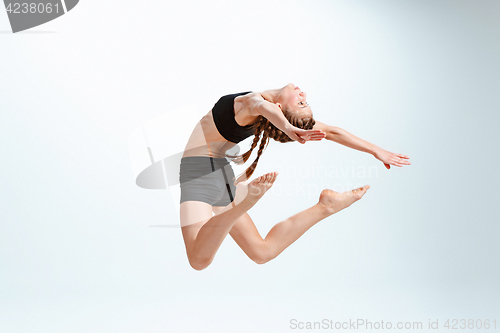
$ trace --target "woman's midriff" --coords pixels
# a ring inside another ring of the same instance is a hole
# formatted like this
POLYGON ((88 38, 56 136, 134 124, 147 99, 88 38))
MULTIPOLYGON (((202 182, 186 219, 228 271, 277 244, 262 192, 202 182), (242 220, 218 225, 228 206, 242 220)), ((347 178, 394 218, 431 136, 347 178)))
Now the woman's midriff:
POLYGON ((227 141, 218 131, 213 120, 211 109, 196 125, 185 147, 183 157, 194 156, 208 156, 216 158, 220 158, 225 156, 225 152, 237 144, 235 143, 227 141))

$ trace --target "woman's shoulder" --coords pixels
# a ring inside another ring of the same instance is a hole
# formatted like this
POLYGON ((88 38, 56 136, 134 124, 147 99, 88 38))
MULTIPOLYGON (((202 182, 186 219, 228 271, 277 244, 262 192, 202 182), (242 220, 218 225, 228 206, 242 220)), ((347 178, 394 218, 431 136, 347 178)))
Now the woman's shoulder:
POLYGON ((264 100, 264 99, 261 94, 260 92, 256 92, 252 91, 247 94, 242 96, 252 99, 257 99, 264 100))
POLYGON ((257 116, 261 114, 258 111, 259 106, 261 103, 266 101, 259 92, 252 92, 243 96, 242 96, 245 100, 245 105, 247 110, 249 114, 253 116, 257 116))
POLYGON ((247 91, 249 92, 238 93, 224 96, 224 97, 228 97, 230 96, 241 101, 245 100, 262 99, 263 99, 260 93, 259 92, 247 91))

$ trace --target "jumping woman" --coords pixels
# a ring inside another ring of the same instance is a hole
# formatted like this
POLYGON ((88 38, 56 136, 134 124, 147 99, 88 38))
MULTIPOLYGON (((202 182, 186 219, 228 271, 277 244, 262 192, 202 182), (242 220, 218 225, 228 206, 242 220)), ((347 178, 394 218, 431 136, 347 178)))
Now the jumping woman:
POLYGON ((306 100, 306 94, 291 83, 282 88, 256 92, 245 92, 223 96, 205 116, 198 122, 189 139, 181 159, 180 174, 181 195, 180 220, 189 263, 195 270, 201 270, 209 266, 225 237, 229 234, 254 263, 263 264, 274 258, 318 222, 360 200, 368 189, 368 185, 341 193, 326 189, 321 192, 318 203, 276 224, 263 240, 247 211, 272 187, 278 172, 268 173, 248 182, 270 138, 280 142, 298 141, 303 144, 307 141, 319 141, 324 138, 357 150, 370 153, 389 169, 391 165, 397 166, 410 165, 408 156, 389 152, 357 137, 340 128, 327 125, 313 119, 312 111, 306 100), (228 159, 238 164, 245 163, 258 145, 257 157, 241 176, 236 179, 228 159), (250 150, 238 157, 227 153, 238 143, 254 134, 250 150))

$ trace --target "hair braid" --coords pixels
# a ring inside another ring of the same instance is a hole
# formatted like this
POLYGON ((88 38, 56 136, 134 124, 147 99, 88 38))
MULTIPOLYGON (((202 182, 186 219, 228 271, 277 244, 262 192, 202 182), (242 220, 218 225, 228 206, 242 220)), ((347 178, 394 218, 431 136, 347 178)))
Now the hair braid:
MULTIPOLYGON (((240 175, 236 181, 236 183, 243 181, 250 178, 253 173, 254 172, 260 157, 269 142, 269 138, 268 131, 264 131, 263 134, 259 147, 256 159, 255 159, 249 167, 240 175)), ((266 120, 268 123, 267 119, 266 120)))
MULTIPOLYGON (((261 116, 261 119, 256 124, 255 136, 249 151, 239 156, 227 156, 234 158, 235 163, 242 164, 248 160, 252 152, 256 147, 260 138, 261 140, 257 156, 250 166, 237 178, 236 183, 249 179, 255 170, 261 155, 269 143, 271 138, 276 141, 283 143, 294 141, 282 131, 276 127, 267 119, 261 116), (262 133, 262 138, 259 137, 262 133)), ((283 109, 283 114, 290 124, 296 127, 308 130, 313 128, 315 121, 312 116, 301 118, 296 117, 292 112, 283 109)))
POLYGON ((234 163, 238 164, 242 164, 246 162, 249 158, 250 157, 252 152, 257 145, 258 141, 259 143, 260 136, 262 132, 264 127, 264 123, 260 120, 258 120, 255 124, 255 129, 253 143, 252 141, 251 147, 248 151, 243 154, 238 156, 226 154, 226 157, 230 158, 234 163))

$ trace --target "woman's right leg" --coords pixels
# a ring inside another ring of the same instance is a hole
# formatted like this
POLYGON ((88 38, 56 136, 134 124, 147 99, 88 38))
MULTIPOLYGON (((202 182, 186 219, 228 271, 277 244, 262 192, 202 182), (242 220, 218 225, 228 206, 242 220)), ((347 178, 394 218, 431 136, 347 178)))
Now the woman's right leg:
POLYGON ((212 208, 209 204, 198 201, 185 201, 181 203, 180 214, 183 236, 190 265, 197 270, 201 270, 207 267, 212 262, 214 257, 222 242, 238 219, 256 203, 272 185, 276 179, 277 173, 269 173, 255 179, 244 187, 239 187, 236 194, 235 203, 231 208, 217 215, 212 216, 212 208), (241 194, 239 190, 244 190, 245 193, 241 194))
MULTIPOLYGON (((363 197, 369 187, 367 184, 365 187, 342 193, 338 193, 331 190, 323 190, 320 196, 318 203, 278 223, 272 228, 264 239, 261 236, 248 213, 243 214, 234 225, 229 234, 248 256, 252 260, 259 264, 265 263, 277 256, 304 234, 307 230, 320 221, 346 208, 363 197)), ((213 207, 214 213, 218 214, 225 208, 219 207, 213 207)))

